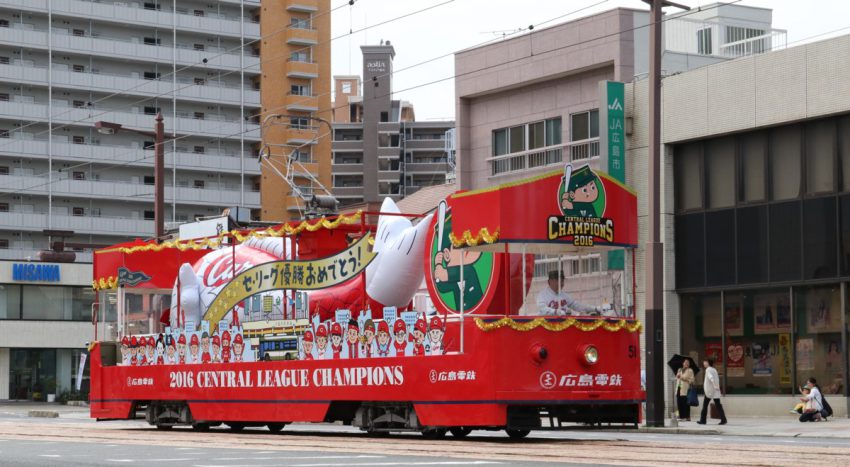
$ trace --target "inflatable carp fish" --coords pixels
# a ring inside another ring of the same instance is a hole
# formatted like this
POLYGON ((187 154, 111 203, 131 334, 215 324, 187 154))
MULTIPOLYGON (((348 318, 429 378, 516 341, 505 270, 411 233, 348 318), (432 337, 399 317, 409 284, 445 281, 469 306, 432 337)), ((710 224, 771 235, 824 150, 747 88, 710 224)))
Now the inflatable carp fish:
MULTIPOLYGON (((289 238, 251 238, 233 248, 226 247, 211 252, 192 264, 186 263, 181 265, 172 293, 170 324, 174 329, 182 323, 193 322, 197 326, 203 320, 209 306, 224 287, 237 275, 246 270, 263 263, 291 259, 292 246, 289 238), (181 314, 177 311, 178 295, 181 314)), ((415 225, 406 217, 380 215, 373 250, 377 254, 366 269, 366 289, 368 307, 378 312, 385 306, 405 307, 409 304, 423 280, 423 262, 426 232, 431 222, 431 216, 422 219, 415 225)), ((318 314, 321 320, 329 319, 337 309, 361 310, 363 301, 362 274, 358 275, 350 280, 330 288, 309 292, 309 316, 318 314)), ((382 203, 381 212, 400 213, 399 208, 388 198, 382 203)), ((235 308, 235 319, 245 322, 247 300, 235 308)), ((272 295, 274 303, 282 303, 285 299, 283 290, 263 294, 272 295)))

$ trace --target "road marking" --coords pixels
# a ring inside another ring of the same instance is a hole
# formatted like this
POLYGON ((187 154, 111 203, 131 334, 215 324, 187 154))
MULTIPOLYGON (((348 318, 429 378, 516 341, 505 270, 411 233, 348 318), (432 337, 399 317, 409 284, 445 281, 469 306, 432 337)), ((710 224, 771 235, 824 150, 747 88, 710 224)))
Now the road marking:
POLYGON ((61 457, 61 455, 53 454, 42 454, 38 456, 42 457, 57 458, 61 457))
MULTIPOLYGON (((422 462, 391 462, 377 463, 373 462, 365 463, 351 463, 347 462, 341 463, 322 463, 300 464, 289 464, 290 467, 323 467, 360 466, 413 466, 420 465, 424 466, 433 465, 472 465, 495 464, 500 464, 500 462, 490 461, 424 461, 422 462)), ((276 467, 281 464, 197 464, 192 467, 276 467)))
POLYGON ((220 457, 215 460, 222 461, 247 460, 320 460, 343 459, 354 459, 361 458, 359 459, 376 458, 384 458, 387 456, 375 455, 357 455, 353 456, 349 455, 350 456, 288 456, 266 457, 220 457))
POLYGON ((157 459, 104 459, 108 462, 119 462, 123 463, 138 462, 167 462, 186 461, 199 460, 196 458, 161 458, 157 459))

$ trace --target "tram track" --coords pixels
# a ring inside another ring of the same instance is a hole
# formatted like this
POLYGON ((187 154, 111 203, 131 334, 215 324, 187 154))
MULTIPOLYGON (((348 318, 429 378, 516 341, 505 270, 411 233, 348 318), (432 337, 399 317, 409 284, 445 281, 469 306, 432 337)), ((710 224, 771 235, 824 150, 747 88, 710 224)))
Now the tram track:
POLYGON ((531 438, 520 441, 498 438, 471 436, 460 441, 449 437, 439 440, 428 440, 415 435, 397 435, 385 437, 303 431, 292 431, 274 435, 263 431, 235 433, 220 429, 204 433, 181 429, 164 432, 145 427, 110 427, 107 423, 89 427, 78 423, 17 423, 0 421, 0 439, 66 441, 199 448, 234 448, 260 450, 342 452, 362 454, 408 455, 478 459, 506 462, 535 461, 569 463, 621 465, 656 465, 660 463, 674 463, 678 465, 705 465, 707 459, 712 465, 789 466, 813 462, 819 465, 847 465, 850 461, 850 448, 834 447, 820 447, 815 450, 802 450, 798 447, 760 444, 724 444, 721 449, 717 444, 700 441, 641 441, 531 438))

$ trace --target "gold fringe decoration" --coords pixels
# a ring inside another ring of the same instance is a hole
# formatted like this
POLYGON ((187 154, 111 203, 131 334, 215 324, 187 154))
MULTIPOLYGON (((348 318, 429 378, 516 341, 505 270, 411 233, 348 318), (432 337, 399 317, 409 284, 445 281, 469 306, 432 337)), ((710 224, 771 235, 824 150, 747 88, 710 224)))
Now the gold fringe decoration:
POLYGON ((449 238, 453 246, 457 248, 467 246, 473 247, 478 245, 483 242, 489 244, 495 243, 498 239, 501 231, 497 230, 491 235, 486 227, 481 227, 477 236, 473 237, 471 232, 468 230, 463 233, 460 240, 451 231, 449 234, 449 238))
POLYGON ((594 331, 600 328, 610 332, 617 332, 621 330, 625 330, 631 333, 638 332, 642 329, 642 323, 639 321, 630 322, 624 319, 612 322, 605 319, 597 319, 592 322, 583 322, 571 317, 565 319, 557 322, 551 322, 541 316, 526 322, 518 322, 509 317, 504 317, 492 322, 485 322, 483 319, 476 317, 474 321, 478 328, 486 332, 492 331, 503 327, 507 327, 516 331, 525 332, 541 327, 549 331, 558 332, 574 327, 579 330, 586 332, 594 331))

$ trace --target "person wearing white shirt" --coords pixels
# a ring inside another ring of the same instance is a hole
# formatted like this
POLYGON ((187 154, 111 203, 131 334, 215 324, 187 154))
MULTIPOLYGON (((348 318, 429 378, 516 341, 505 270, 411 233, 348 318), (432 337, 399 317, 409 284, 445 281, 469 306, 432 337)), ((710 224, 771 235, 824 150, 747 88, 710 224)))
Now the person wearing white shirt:
POLYGON ((706 424, 707 415, 710 402, 713 400, 720 417, 720 425, 725 425, 727 421, 720 399, 721 395, 720 380, 717 370, 713 366, 714 362, 710 359, 703 360, 703 365, 706 370, 703 387, 705 396, 703 401, 703 405, 700 418, 697 424, 706 424))
POLYGON ((557 316, 588 314, 595 314, 601 312, 601 307, 594 306, 581 303, 573 299, 569 294, 561 291, 565 281, 562 272, 559 279, 559 271, 550 271, 548 278, 548 284, 537 296, 537 306, 539 315, 559 315, 557 316))
POLYGON ((811 407, 816 410, 812 412, 804 412, 799 419, 800 422, 811 422, 818 421, 822 418, 821 413, 823 409, 823 398, 814 378, 810 378, 804 387, 809 389, 809 394, 800 398, 801 401, 806 402, 811 402, 811 407))

